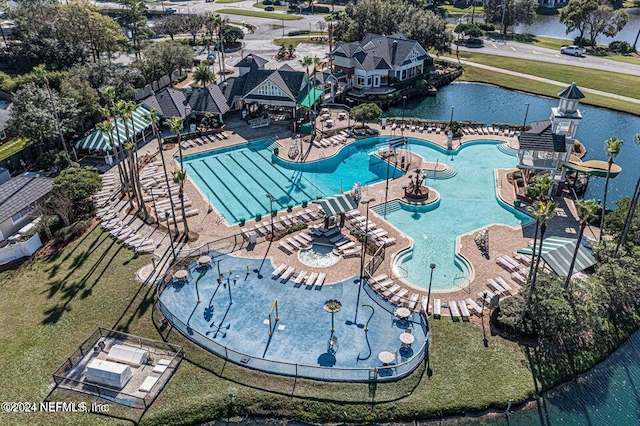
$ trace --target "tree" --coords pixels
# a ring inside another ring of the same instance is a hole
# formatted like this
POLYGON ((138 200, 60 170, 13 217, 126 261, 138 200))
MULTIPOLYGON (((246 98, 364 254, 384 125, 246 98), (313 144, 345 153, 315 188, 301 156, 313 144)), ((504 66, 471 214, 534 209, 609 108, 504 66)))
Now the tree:
POLYGON ((308 56, 304 56, 303 58, 299 60, 299 62, 306 70, 307 80, 309 76, 309 67, 313 64, 313 60, 312 57, 308 56))
POLYGON ((159 21, 154 27, 157 34, 165 34, 169 36, 173 42, 174 36, 178 34, 182 33, 186 31, 185 21, 182 15, 172 15, 159 21))
POLYGON ((102 180, 96 169, 91 167, 72 167, 64 170, 54 179, 53 184, 52 191, 62 191, 68 195, 73 203, 76 207, 83 203, 88 201, 91 196, 102 187, 102 180))
POLYGON ((47 75, 47 73, 44 65, 39 65, 33 70, 37 77, 41 79, 47 92, 51 110, 53 115, 56 131, 57 132, 63 148, 64 152, 68 157, 68 151, 66 143, 63 132, 61 126, 58 110, 58 106, 52 92, 47 75))
POLYGON ((590 14, 598 9, 598 0, 571 0, 568 5, 561 9, 560 12, 559 21, 566 26, 566 35, 575 30, 579 32, 578 44, 582 47, 585 33, 589 25, 588 19, 590 14))
MULTIPOLYGON (((74 210, 75 210, 73 202, 70 195, 64 189, 52 189, 44 205, 44 210, 51 214, 57 215, 62 221, 65 226, 70 226, 75 217, 74 210)), ((50 228, 47 225, 46 228, 50 228)))
POLYGON ((135 62, 134 66, 139 69, 144 76, 147 82, 157 80, 165 75, 172 76, 174 72, 192 66, 194 54, 190 47, 174 42, 167 41, 154 43, 145 50, 143 58, 135 62))
MULTIPOLYGON (((534 177, 528 187, 529 195, 534 199, 540 201, 549 200, 548 194, 553 184, 549 174, 542 174, 534 177)), ((537 240, 539 227, 540 223, 540 219, 537 215, 536 209, 529 208, 529 211, 536 220, 534 239, 534 247, 537 240)), ((533 276, 533 271, 535 263, 535 250, 532 250, 531 260, 529 273, 527 278, 527 282, 530 282, 533 276)))
POLYGON ((122 162, 120 161, 119 148, 117 147, 113 138, 113 131, 115 130, 115 126, 109 119, 104 121, 96 124, 96 129, 106 135, 109 141, 111 150, 114 155, 120 178, 121 184, 121 194, 124 195, 125 185, 127 180, 125 176, 126 172, 123 168, 122 162))
POLYGON ((207 19, 204 15, 191 14, 187 15, 183 18, 184 22, 184 29, 192 36, 194 45, 196 43, 197 35, 202 29, 205 24, 207 19))
POLYGON ((145 15, 145 4, 143 0, 119 0, 122 7, 120 10, 120 20, 123 25, 131 34, 131 39, 136 58, 140 59, 140 53, 151 32, 147 26, 147 19, 145 15))
POLYGON ((530 24, 536 15, 536 11, 538 4, 536 0, 487 0, 484 4, 484 16, 486 22, 501 25, 502 33, 505 36, 508 28, 518 24, 530 24))
POLYGON ((234 43, 238 40, 244 38, 244 32, 239 28, 232 25, 225 25, 223 32, 223 42, 229 44, 234 43))
MULTIPOLYGON (((323 20, 319 20, 321 21, 317 21, 315 25, 315 26, 320 30, 322 37, 324 32, 327 27, 327 22, 323 20)), ((333 7, 333 1, 332 3, 332 9, 333 7)))
MULTIPOLYGON (((170 205, 171 209, 172 216, 175 228, 175 235, 178 236, 178 228, 176 219, 175 208, 172 195, 171 186, 169 182, 168 175, 165 158, 162 152, 162 147, 163 143, 161 134, 159 128, 159 121, 157 113, 153 108, 152 110, 145 114, 143 118, 151 122, 152 126, 158 142, 158 152, 161 159, 165 181, 167 188, 167 192, 170 205)), ((167 223, 167 228, 170 229, 169 223, 167 223)), ((160 217, 156 219, 160 222, 160 217)))
POLYGON ((577 239, 576 246, 574 251, 569 269, 564 286, 568 291, 571 278, 581 243, 581 240, 586 226, 592 218, 596 215, 598 207, 597 203, 593 200, 577 200, 575 204, 578 217, 580 221, 580 230, 577 239))
POLYGON ((196 83, 201 83, 203 88, 210 83, 215 82, 215 75, 207 64, 202 63, 197 66, 193 74, 193 78, 196 83))
POLYGON ((606 210, 606 206, 610 176, 611 169, 614 162, 614 159, 620 151, 624 143, 625 142, 612 137, 608 139, 605 143, 605 152, 609 158, 604 190, 603 201, 601 212, 600 225, 600 229, 599 240, 602 241, 604 229, 605 218, 606 210))
POLYGON ((628 21, 628 14, 623 10, 614 10, 610 5, 600 5, 597 9, 589 14, 587 19, 589 26, 589 36, 595 45, 597 36, 601 34, 604 34, 609 37, 613 37, 625 26, 628 21))
POLYGON ((405 0, 361 0, 354 6, 348 6, 346 10, 345 24, 343 33, 340 15, 336 17, 338 23, 335 36, 342 38, 346 41, 361 40, 367 33, 382 34, 389 34, 402 33, 408 38, 417 40, 426 50, 432 48, 439 52, 450 52, 450 34, 446 29, 446 21, 432 12, 417 6, 405 0))
POLYGON ((98 92, 92 88, 89 82, 74 76, 67 75, 62 81, 60 91, 76 101, 79 112, 79 123, 84 134, 86 125, 91 126, 100 115, 102 108, 100 104, 100 97, 98 92))
MULTIPOLYGON (((14 94, 10 124, 15 130, 17 135, 28 139, 40 147, 53 141, 61 135, 74 132, 78 124, 79 111, 75 100, 47 90, 32 83, 27 83, 14 94)), ((66 144, 60 147, 66 149, 66 144)))
POLYGON ((557 204, 551 201, 536 201, 532 213, 540 229, 540 238, 536 248, 536 243, 535 239, 532 249, 534 251, 538 248, 538 253, 532 277, 529 283, 529 289, 525 303, 524 303, 521 315, 524 319, 527 308, 535 291, 536 281, 538 271, 540 264, 542 248, 542 244, 544 240, 544 236, 547 228, 547 224, 555 215, 555 209, 557 208, 557 204))
MULTIPOLYGON (((615 250, 615 255, 617 255, 620 246, 625 244, 627 236, 631 227, 631 224, 635 216, 635 212, 640 194, 640 175, 637 180, 637 181, 633 195, 631 201, 627 216, 624 222, 618 243, 615 250)), ((640 132, 634 136, 634 142, 640 147, 640 132)))
MULTIPOLYGON (((184 229, 184 234, 188 240, 189 231, 184 200, 184 184, 186 180, 186 173, 183 166, 183 159, 181 143, 181 130, 183 126, 183 120, 177 117, 173 117, 165 122, 169 127, 177 136, 177 143, 179 148, 180 166, 180 170, 174 171, 173 174, 173 181, 179 185, 179 198, 181 205, 181 210, 184 229)), ((177 223, 174 224, 177 228, 177 223)))
POLYGON ((456 26, 454 31, 460 35, 464 37, 478 38, 484 36, 484 31, 474 24, 468 23, 461 23, 456 26))
POLYGON ((66 78, 70 79, 75 78, 88 83, 93 90, 101 97, 102 105, 105 105, 105 100, 102 94, 102 90, 107 87, 112 87, 114 100, 123 99, 132 96, 137 87, 141 87, 145 85, 144 77, 138 69, 131 67, 124 67, 104 61, 100 61, 76 65, 70 69, 67 75, 62 81, 66 78))
POLYGON ((349 113, 351 118, 357 121, 361 121, 364 128, 365 122, 373 122, 377 121, 382 113, 382 111, 379 106, 374 103, 365 103, 357 106, 351 109, 349 113))
MULTIPOLYGON (((129 193, 129 188, 130 184, 127 171, 124 153, 120 146, 110 139, 116 158, 116 162, 122 166, 121 184, 122 182, 121 191, 122 196, 129 193)), ((116 91, 114 87, 108 86, 102 89, 101 94, 107 105, 107 110, 102 114, 106 117, 111 117, 114 123, 117 121, 116 101, 116 91)), ((107 125, 105 122, 105 129, 110 133, 108 134, 113 135, 113 129, 114 127, 118 141, 121 141, 121 137, 119 127, 110 122, 107 125)))
POLYGON ((224 27, 228 25, 229 19, 217 14, 212 17, 212 27, 216 29, 218 43, 220 47, 220 56, 219 60, 220 68, 220 72, 224 75, 226 74, 225 63, 225 50, 223 34, 224 27))

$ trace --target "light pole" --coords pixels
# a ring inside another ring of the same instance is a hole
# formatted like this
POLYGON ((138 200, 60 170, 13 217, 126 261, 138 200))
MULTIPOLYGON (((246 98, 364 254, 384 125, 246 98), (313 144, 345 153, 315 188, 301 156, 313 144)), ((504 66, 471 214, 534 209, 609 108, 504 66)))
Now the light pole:
POLYGON ((402 98, 403 100, 402 116, 401 135, 403 138, 404 134, 404 130, 405 124, 404 120, 405 114, 406 96, 405 94, 402 98))
POLYGON ((525 131, 528 114, 530 104, 525 102, 526 108, 525 116, 522 128, 523 133, 525 131))
MULTIPOLYGON (((171 238, 171 233, 169 225, 169 212, 167 211, 165 211, 165 218, 167 223, 167 227, 169 232, 168 234, 171 246, 172 253, 174 261, 176 258, 175 251, 172 236, 171 238)), ((177 228, 177 224, 175 224, 176 226, 177 228)))
POLYGON ((430 279, 429 283, 427 299, 427 305, 426 310, 427 318, 429 315, 430 294, 431 293, 432 281, 434 269, 436 268, 436 264, 435 263, 431 263, 430 266, 431 271, 430 275, 430 279))
POLYGON ((374 197, 367 200, 361 201, 361 204, 366 205, 366 217, 365 224, 364 243, 362 247, 361 261, 360 274, 360 284, 362 285, 364 277, 364 267, 366 251, 366 246, 368 242, 368 226, 369 206, 370 202, 375 201, 374 197))
POLYGON ((455 107, 456 106, 452 106, 451 109, 450 125, 452 124, 453 120, 454 113, 455 107))
POLYGON ((271 235, 273 241, 274 236, 273 217, 273 202, 276 201, 274 197, 269 193, 266 195, 269 199, 270 203, 270 209, 269 214, 271 218, 271 235))

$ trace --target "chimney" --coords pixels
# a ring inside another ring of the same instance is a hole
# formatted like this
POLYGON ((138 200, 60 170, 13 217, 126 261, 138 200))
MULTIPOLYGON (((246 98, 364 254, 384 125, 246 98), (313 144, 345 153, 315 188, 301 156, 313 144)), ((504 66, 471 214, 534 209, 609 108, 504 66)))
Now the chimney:
POLYGON ((392 51, 391 58, 392 66, 395 62, 395 60, 396 54, 398 41, 394 40, 392 46, 392 51))

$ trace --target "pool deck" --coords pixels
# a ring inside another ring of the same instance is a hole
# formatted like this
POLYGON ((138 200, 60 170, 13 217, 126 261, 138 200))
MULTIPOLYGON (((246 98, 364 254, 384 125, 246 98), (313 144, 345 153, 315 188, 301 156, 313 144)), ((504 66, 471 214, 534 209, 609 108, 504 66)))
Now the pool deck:
MULTIPOLYGON (((443 301, 476 298, 476 293, 488 289, 486 279, 498 276, 508 279, 510 274, 497 264, 495 259, 501 255, 512 255, 517 250, 528 245, 533 238, 535 229, 532 225, 517 228, 496 224, 488 227, 490 236, 489 259, 483 258, 473 239, 477 230, 460 237, 459 253, 466 258, 473 267, 474 279, 468 286, 460 290, 436 292, 437 296, 443 301)), ((227 225, 189 179, 184 189, 192 201, 192 208, 198 208, 199 214, 189 219, 190 229, 199 234, 199 239, 189 244, 193 248, 240 232, 240 225, 227 225)), ((276 136, 281 148, 280 155, 286 157, 289 147, 294 143, 291 132, 282 124, 277 123, 266 128, 256 129, 234 122, 226 131, 230 139, 183 150, 183 155, 244 143, 250 140, 276 136)), ((296 253, 290 254, 278 248, 278 243, 262 242, 249 249, 243 249, 234 254, 251 258, 270 259, 276 267, 283 262, 296 267, 296 271, 313 269, 299 262, 296 253)), ((568 194, 554 199, 560 204, 559 214, 549 225, 546 235, 573 237, 579 232, 574 205, 568 194)), ((385 273, 393 278, 392 261, 397 254, 412 245, 412 240, 371 210, 368 218, 388 232, 388 236, 396 238, 397 243, 387 248, 385 259, 377 270, 377 274, 385 273)), ((341 260, 327 271, 327 283, 337 283, 359 274, 360 257, 341 260)), ((313 161, 334 155, 343 145, 319 148, 303 141, 304 161, 313 161)), ((498 171, 498 194, 503 201, 512 205, 515 195, 512 185, 506 180, 506 174, 514 169, 498 171)), ((506 142, 513 148, 517 148, 517 138, 493 135, 466 135, 454 141, 453 147, 475 140, 493 140, 506 142)), ((446 149, 447 137, 443 132, 439 134, 406 130, 404 136, 427 140, 446 149)), ((385 181, 364 188, 363 199, 374 197, 371 207, 384 203, 385 197, 385 181)), ((406 177, 390 181, 388 201, 401 198, 407 182, 406 177)), ((413 292, 426 296, 426 290, 408 285, 396 279, 397 284, 410 290, 408 296, 413 292)), ((149 143, 139 151, 157 155, 157 143, 149 143)), ((163 152, 169 165, 177 153, 177 149, 163 152)), ((381 130, 379 125, 371 124, 368 127, 380 130, 382 136, 391 136, 390 129, 381 130)), ((593 229, 587 229, 584 236, 591 237, 596 234, 593 229)), ((359 205, 361 215, 367 215, 364 206, 359 205)), ((302 207, 295 207, 292 214, 299 212, 302 207)), ((255 224, 248 220, 246 227, 250 228, 255 224)), ((416 166, 414 157, 414 164, 408 165, 409 170, 416 166)), ((443 309, 443 315, 447 314, 448 310, 443 309)), ((394 136, 399 136, 400 132, 396 131, 394 136)), ((349 138, 348 143, 354 139, 349 138)))

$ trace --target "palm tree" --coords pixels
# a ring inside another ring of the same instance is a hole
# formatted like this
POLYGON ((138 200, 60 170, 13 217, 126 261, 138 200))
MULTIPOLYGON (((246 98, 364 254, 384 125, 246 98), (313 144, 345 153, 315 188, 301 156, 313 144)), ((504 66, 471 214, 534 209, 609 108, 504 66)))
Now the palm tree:
POLYGON ((180 164, 180 171, 173 171, 173 181, 179 185, 179 200, 180 198, 182 216, 184 228, 184 234, 188 240, 189 231, 185 207, 184 200, 184 183, 186 179, 186 173, 183 166, 183 159, 181 143, 181 135, 180 131, 183 126, 183 120, 178 117, 172 117, 166 121, 166 123, 172 131, 176 134, 177 142, 179 148, 180 164))
MULTIPOLYGON (((108 119, 100 123, 96 124, 97 129, 104 134, 106 134, 109 140, 111 149, 113 153, 116 158, 116 162, 121 182, 124 182, 124 172, 122 168, 122 165, 117 155, 117 147, 113 138, 113 131, 115 128, 114 124, 108 119)), ((121 187, 121 193, 124 194, 124 183, 121 187)))
POLYGON ((614 158, 619 152, 624 143, 623 141, 612 137, 608 139, 605 143, 605 152, 609 158, 603 199, 603 203, 601 212, 600 227, 600 233, 599 240, 602 241, 603 235, 605 218, 606 206, 610 176, 611 169, 614 162, 614 158))
MULTIPOLYGON (((632 221, 635 215, 635 210, 637 206, 638 199, 640 195, 640 175, 637 181, 630 205, 618 243, 615 250, 615 255, 617 255, 620 246, 624 244, 626 240, 632 221)), ((634 142, 640 147, 640 132, 634 136, 634 142)))
POLYGON ((589 221, 596 215, 598 207, 597 203, 593 200, 576 200, 576 206, 577 214, 580 221, 580 230, 577 239, 575 250, 573 254, 572 259, 564 287, 568 290, 571 278, 579 250, 582 237, 584 233, 584 230, 589 221))
POLYGON ((134 154, 135 146, 135 142, 132 142, 131 135, 127 122, 132 114, 132 110, 128 102, 124 101, 118 101, 114 108, 116 116, 121 119, 124 124, 126 141, 127 141, 124 146, 125 152, 128 153, 127 157, 129 172, 129 178, 130 186, 129 184, 130 196, 130 206, 133 210, 133 199, 135 199, 139 208, 140 206, 137 190, 136 180, 135 175, 137 171, 134 154))
POLYGON ((309 56, 305 56, 298 62, 304 67, 306 67, 306 71, 307 77, 308 78, 310 74, 309 73, 309 68, 312 64, 313 66, 313 59, 309 56))
POLYGON ((130 183, 128 177, 126 163, 124 160, 124 153, 121 149, 120 144, 121 140, 119 127, 117 125, 117 119, 115 107, 116 92, 114 87, 109 86, 101 90, 101 94, 107 103, 107 110, 102 112, 105 117, 111 117, 115 123, 114 125, 118 142, 115 146, 115 153, 117 162, 121 164, 123 171, 121 178, 121 193, 123 194, 129 192, 129 187, 130 183))
POLYGON ((202 63, 197 66, 195 72, 194 70, 193 78, 196 83, 201 83, 202 87, 206 87, 208 84, 216 81, 215 76, 212 72, 208 65, 202 63))
MULTIPOLYGON (((534 177, 529 185, 529 191, 533 198, 539 201, 543 201, 549 199, 548 194, 553 184, 553 182, 548 173, 543 175, 539 175, 534 177)), ((536 225, 534 237, 534 248, 537 239, 540 222, 535 208, 529 208, 529 211, 536 220, 536 225)), ((532 250, 530 269, 527 279, 527 282, 531 282, 533 275, 533 271, 535 263, 535 250, 532 250)))
MULTIPOLYGON (((535 289, 537 274, 539 269, 545 232, 547 228, 547 224, 555 215, 555 210, 558 205, 552 201, 536 201, 535 205, 534 216, 540 225, 540 238, 537 249, 538 249, 538 253, 535 266, 533 270, 533 275, 530 282, 529 291, 521 314, 524 319, 526 313, 526 310, 531 301, 535 289)), ((536 250, 535 241, 532 250, 536 250)))
MULTIPOLYGON (((318 68, 322 69, 324 62, 321 58, 315 56, 312 58, 313 72, 313 88, 315 88, 316 82, 316 75, 318 68)), ((314 103, 314 112, 315 114, 316 107, 316 103, 314 103)), ((324 87, 323 89, 323 94, 324 92, 324 87)))
POLYGON ((33 71, 37 78, 43 82, 49 97, 50 104, 53 112, 56 130, 62 145, 63 149, 68 161, 71 162, 71 159, 68 153, 68 149, 61 128, 57 110, 56 104, 53 97, 53 93, 50 86, 45 66, 46 65, 42 64, 34 67, 33 71))
MULTIPOLYGON (((161 159, 165 180, 167 187, 167 191, 170 205, 175 228, 175 235, 178 236, 178 228, 176 218, 175 209, 172 196, 171 189, 168 176, 165 159, 162 153, 162 139, 161 134, 159 130, 159 121, 158 116, 156 110, 152 109, 152 110, 144 114, 143 118, 151 122, 155 134, 158 142, 159 155, 161 159)), ((166 227, 170 229, 169 222, 166 227)), ((161 218, 157 218, 159 222, 161 218)))
POLYGON ((228 25, 229 19, 220 15, 221 14, 217 14, 213 16, 213 28, 217 29, 218 42, 220 46, 221 57, 219 63, 220 61, 220 68, 223 78, 226 74, 224 61, 225 59, 224 43, 223 34, 225 27, 228 25))
MULTIPOLYGON (((126 102, 126 109, 131 123, 132 129, 132 140, 134 152, 134 163, 135 167, 134 172, 134 181, 137 188, 138 200, 139 205, 142 210, 144 214, 144 218, 148 219, 149 215, 146 206, 143 195, 142 190, 139 172, 139 165, 137 148, 136 137, 136 132, 134 116, 135 111, 138 109, 138 105, 134 102, 126 102)), ((144 130, 142 130, 143 140, 144 138, 144 130)))

